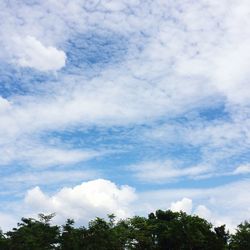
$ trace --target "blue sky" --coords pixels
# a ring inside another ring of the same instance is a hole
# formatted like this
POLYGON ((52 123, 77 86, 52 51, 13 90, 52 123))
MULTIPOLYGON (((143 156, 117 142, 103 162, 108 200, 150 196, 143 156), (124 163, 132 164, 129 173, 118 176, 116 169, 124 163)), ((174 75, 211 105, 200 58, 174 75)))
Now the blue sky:
POLYGON ((73 218, 80 224, 96 216, 104 216, 108 213, 115 213, 120 218, 137 214, 144 215, 158 208, 164 209, 181 210, 204 217, 216 225, 226 223, 231 229, 243 220, 248 219, 250 203, 248 191, 250 187, 250 87, 249 83, 250 35, 250 5, 248 1, 205 0, 195 1, 85 0, 59 1, 55 0, 35 1, 4 1, 0 3, 0 143, 0 176, 1 180, 0 199, 1 204, 0 223, 3 229, 12 227, 21 216, 34 216, 40 212, 56 212, 56 222, 62 222, 67 218, 73 218))

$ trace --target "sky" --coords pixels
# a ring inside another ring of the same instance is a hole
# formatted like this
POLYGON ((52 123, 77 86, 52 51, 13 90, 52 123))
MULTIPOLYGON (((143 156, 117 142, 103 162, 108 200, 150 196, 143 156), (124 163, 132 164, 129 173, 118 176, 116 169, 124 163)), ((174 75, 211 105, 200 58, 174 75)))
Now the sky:
POLYGON ((200 216, 217 225, 226 224, 231 230, 244 220, 249 219, 250 205, 250 33, 250 2, 246 0, 153 0, 42 0, 1 0, 0 5, 0 203, 0 225, 3 230, 11 229, 22 216, 35 216, 39 213, 56 213, 55 223, 62 223, 68 218, 73 218, 78 225, 84 225, 91 219, 113 213, 120 219, 135 215, 145 216, 156 209, 170 209, 200 216))

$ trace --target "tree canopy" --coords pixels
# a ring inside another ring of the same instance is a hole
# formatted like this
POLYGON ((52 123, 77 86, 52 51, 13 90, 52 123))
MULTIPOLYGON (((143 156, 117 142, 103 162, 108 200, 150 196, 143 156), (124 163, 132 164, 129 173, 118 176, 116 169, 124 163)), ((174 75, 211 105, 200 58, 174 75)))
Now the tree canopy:
POLYGON ((0 230, 0 249, 3 250, 100 250, 202 250, 250 250, 250 223, 246 221, 238 226, 235 234, 229 234, 225 225, 215 227, 207 221, 197 216, 189 215, 183 212, 177 212, 157 210, 155 213, 150 213, 147 218, 138 216, 117 221, 114 215, 109 215, 107 220, 98 217, 90 221, 87 227, 76 227, 73 219, 68 219, 62 226, 52 225, 51 221, 55 214, 44 215, 39 213, 38 219, 30 218, 22 218, 15 228, 5 233, 0 230))

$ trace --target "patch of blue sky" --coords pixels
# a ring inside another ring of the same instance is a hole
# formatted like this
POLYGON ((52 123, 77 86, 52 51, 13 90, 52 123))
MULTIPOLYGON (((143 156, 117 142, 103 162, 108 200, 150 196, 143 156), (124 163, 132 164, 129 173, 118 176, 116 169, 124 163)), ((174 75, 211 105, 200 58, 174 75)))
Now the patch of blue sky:
MULTIPOLYGON (((236 175, 230 175, 216 176, 216 175, 209 178, 189 178, 185 177, 176 179, 171 182, 159 184, 157 186, 154 184, 150 184, 151 188, 157 189, 157 188, 161 189, 162 187, 166 188, 179 189, 183 189, 202 188, 206 189, 207 188, 214 188, 231 183, 236 182, 242 179, 242 176, 236 175)), ((150 187, 146 186, 148 187, 150 191, 150 187)))
POLYGON ((40 188, 48 193, 53 193, 60 189, 66 185, 73 186, 80 184, 84 180, 88 180, 92 179, 91 174, 88 178, 88 173, 100 171, 100 174, 94 175, 98 178, 103 178, 104 176, 101 169, 99 170, 95 166, 98 159, 87 162, 80 162, 76 164, 68 166, 64 166, 61 164, 55 165, 48 168, 37 168, 26 163, 27 162, 16 161, 1 167, 0 173, 2 182, 0 192, 0 201, 11 202, 16 202, 22 199, 27 191, 28 190, 35 187, 39 185, 40 188), (43 176, 49 173, 47 178, 54 178, 53 173, 58 173, 67 176, 67 171, 70 174, 75 171, 77 173, 86 173, 86 178, 81 180, 78 178, 64 178, 57 180, 50 179, 42 180, 44 181, 39 180, 39 176, 43 176))
POLYGON ((19 95, 29 95, 38 93, 45 90, 42 86, 47 82, 56 80, 56 76, 51 72, 47 73, 42 72, 29 68, 24 68, 16 67, 12 65, 5 63, 1 63, 0 68, 0 95, 5 98, 12 96, 19 95))
POLYGON ((129 39, 126 37, 106 31, 99 31, 89 31, 83 34, 73 35, 65 44, 63 48, 67 56, 66 67, 62 70, 67 73, 86 74, 92 73, 94 72, 99 73, 103 69, 115 64, 122 62, 126 56, 129 42, 129 39))
MULTIPOLYGON (((182 189, 209 188, 214 188, 231 183, 238 182, 236 181, 242 180, 242 175, 217 175, 215 174, 209 175, 204 174, 204 176, 196 177, 188 177, 186 176, 169 179, 166 178, 166 181, 162 180, 158 182, 137 181, 139 180, 135 177, 131 175, 130 171, 125 171, 125 166, 121 167, 117 167, 117 165, 112 168, 107 168, 107 172, 104 172, 104 176, 115 182, 123 184, 126 180, 126 184, 136 187, 136 190, 139 192, 154 190, 171 189, 182 189)), ((250 174, 245 174, 243 178, 247 178, 250 174)))
POLYGON ((117 169, 119 168, 122 173, 126 166, 136 163, 139 163, 144 161, 172 159, 173 160, 177 160, 185 162, 185 166, 196 164, 201 160, 200 148, 182 144, 178 142, 174 143, 161 143, 143 139, 142 135, 145 130, 139 126, 135 128, 128 128, 120 127, 104 129, 92 128, 88 130, 57 132, 56 131, 49 134, 45 134, 43 140, 46 141, 51 141, 54 143, 62 145, 71 145, 76 149, 82 149, 103 151, 108 153, 96 159, 92 159, 86 163, 95 168, 102 168, 107 170, 110 168, 112 173, 113 168, 117 169))
POLYGON ((181 113, 176 113, 164 115, 156 120, 151 124, 146 124, 147 127, 159 127, 168 124, 175 126, 182 125, 183 127, 188 126, 193 126, 198 125, 201 121, 207 124, 212 123, 218 121, 231 121, 231 114, 228 110, 226 106, 226 102, 224 97, 218 96, 214 97, 209 96, 202 99, 202 102, 195 103, 190 105, 190 108, 186 107, 185 112, 181 113))
POLYGON ((219 120, 228 121, 231 119, 230 113, 226 110, 226 108, 223 104, 213 107, 214 106, 209 107, 199 110, 198 109, 199 115, 199 117, 203 120, 208 122, 213 121, 219 120))
POLYGON ((229 173, 241 165, 247 165, 250 161, 250 157, 249 153, 250 149, 250 146, 244 148, 239 145, 239 149, 234 153, 233 153, 229 156, 217 161, 218 169, 220 171, 224 173, 229 173))
POLYGON ((0 173, 1 177, 4 177, 16 172, 20 171, 21 170, 22 172, 22 167, 20 163, 17 161, 15 161, 9 164, 3 165, 0 168, 0 173))
MULTIPOLYGON (((23 166, 20 162, 16 161, 6 165, 5 166, 1 166, 0 171, 0 175, 2 180, 0 192, 0 200, 11 201, 13 201, 20 196, 20 190, 17 190, 14 185, 10 187, 10 186, 6 187, 6 182, 3 180, 10 179, 11 179, 13 175, 18 174, 22 174, 25 168, 27 168, 27 166, 23 166)), ((24 187, 23 190, 24 191, 25 191, 24 187)))
POLYGON ((119 148, 119 144, 124 146, 129 144, 133 144, 137 143, 137 139, 135 135, 137 134, 140 129, 140 126, 137 127, 107 127, 109 128, 101 127, 84 127, 61 131, 52 131, 41 136, 41 139, 45 141, 52 141, 58 143, 63 143, 71 145, 77 145, 77 147, 100 148, 119 148))

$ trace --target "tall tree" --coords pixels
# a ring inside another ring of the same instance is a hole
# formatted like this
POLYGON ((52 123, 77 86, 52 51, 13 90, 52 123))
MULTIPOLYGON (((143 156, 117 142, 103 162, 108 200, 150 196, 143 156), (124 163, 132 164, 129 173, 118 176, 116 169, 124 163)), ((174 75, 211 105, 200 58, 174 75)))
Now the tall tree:
POLYGON ((250 222, 246 221, 238 225, 238 226, 235 234, 231 236, 229 247, 232 250, 249 250, 250 248, 250 222))
POLYGON ((0 230, 0 249, 3 250, 8 250, 9 249, 8 247, 8 243, 9 241, 7 237, 6 239, 6 237, 3 233, 1 229, 0 230))
POLYGON ((83 227, 78 228, 74 228, 74 220, 70 219, 69 218, 66 222, 66 224, 62 226, 62 230, 60 240, 61 247, 59 248, 62 250, 81 250, 86 248, 86 242, 85 237, 86 239, 86 234, 87 230, 83 227))
POLYGON ((32 218, 22 218, 20 223, 18 223, 18 227, 14 229, 6 234, 9 238, 9 249, 14 250, 51 250, 58 249, 59 238, 60 234, 59 227, 50 225, 50 220, 52 219, 53 215, 46 216, 42 214, 39 214, 40 220, 36 220, 32 218))

